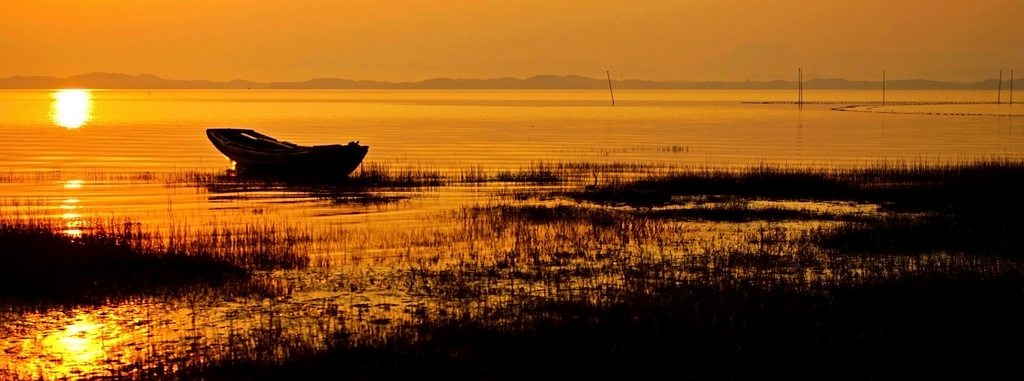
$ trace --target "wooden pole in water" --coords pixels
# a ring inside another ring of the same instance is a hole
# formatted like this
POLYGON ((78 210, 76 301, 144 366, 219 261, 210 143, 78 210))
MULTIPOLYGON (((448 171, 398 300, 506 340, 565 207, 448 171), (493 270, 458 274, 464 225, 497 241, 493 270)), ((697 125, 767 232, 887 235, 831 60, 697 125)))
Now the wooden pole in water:
POLYGON ((1013 102, 1013 88, 1014 76, 1013 71, 1011 68, 1010 83, 1010 96, 1009 94, 1010 99, 1010 103, 1012 106, 1013 102))
POLYGON ((803 85, 802 68, 798 68, 798 105, 802 106, 803 102, 803 85))
POLYGON ((998 84, 997 103, 997 104, 1001 104, 1001 94, 1002 74, 1003 70, 1000 70, 1000 72, 998 84))
POLYGON ((610 77, 610 71, 606 71, 606 74, 608 78, 609 90, 611 95, 612 105, 613 106, 615 105, 614 94, 612 88, 612 83, 610 77))
POLYGON ((886 83, 885 74, 885 70, 883 70, 882 73, 882 106, 885 106, 886 102, 885 95, 885 81, 886 83))

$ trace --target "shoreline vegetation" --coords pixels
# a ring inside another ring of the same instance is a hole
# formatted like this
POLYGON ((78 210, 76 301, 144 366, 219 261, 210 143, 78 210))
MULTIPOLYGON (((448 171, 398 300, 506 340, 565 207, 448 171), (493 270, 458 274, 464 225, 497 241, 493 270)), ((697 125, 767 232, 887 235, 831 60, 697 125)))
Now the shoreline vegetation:
MULTIPOLYGON (((439 90, 476 89, 509 90, 513 89, 534 90, 606 90, 610 83, 615 89, 632 90, 791 90, 798 87, 797 81, 785 80, 763 81, 695 81, 679 80, 661 81, 634 79, 617 80, 570 75, 539 75, 527 78, 496 78, 482 79, 460 78, 436 78, 413 82, 394 82, 329 78, 320 78, 294 82, 258 82, 239 79, 225 82, 202 80, 188 80, 166 79, 149 74, 133 75, 114 73, 91 73, 62 78, 47 76, 14 76, 0 79, 0 89, 45 89, 68 88, 117 89, 351 89, 366 89, 439 90)), ((989 79, 973 82, 951 82, 922 79, 886 80, 885 87, 890 90, 991 90, 1000 88, 1000 79, 989 79)), ((815 78, 802 83, 802 88, 809 90, 878 90, 883 86, 881 81, 850 80, 837 78, 815 78)), ((1008 79, 1004 81, 1002 88, 1010 88, 1008 79)))
MULTIPOLYGON (((50 220, 28 220, 2 216, 0 220, 0 247, 4 253, 0 257, 0 298, 7 307, 4 311, 32 310, 79 304, 90 305, 122 301, 142 297, 178 297, 194 286, 228 291, 233 296, 267 296, 275 293, 274 286, 254 274, 272 270, 306 268, 310 258, 295 252, 286 244, 256 240, 259 234, 244 234, 226 228, 213 232, 205 238, 190 232, 178 231, 166 237, 143 230, 141 224, 129 221, 96 223, 87 233, 67 234, 61 222, 50 220)), ((262 233, 270 233, 273 229, 264 227, 262 233)))
MULTIPOLYGON (((431 217, 419 231, 378 237, 346 231, 330 239, 357 240, 396 252, 388 271, 334 265, 330 281, 356 294, 372 288, 390 290, 423 301, 396 318, 363 318, 368 310, 389 305, 326 303, 294 330, 284 316, 271 313, 249 330, 233 332, 225 345, 195 346, 183 341, 187 359, 150 358, 104 369, 94 376, 118 379, 269 379, 331 377, 365 379, 447 378, 456 379, 590 378, 594 377, 732 379, 773 377, 851 379, 963 375, 987 378, 1015 371, 1015 347, 1024 337, 1024 219, 1024 158, 993 158, 944 163, 902 162, 835 168, 798 167, 768 164, 729 168, 589 163, 539 163, 512 171, 467 170, 449 174, 431 168, 374 164, 354 173, 351 181, 326 184, 301 182, 301 187, 355 187, 369 194, 393 187, 427 188, 454 185, 494 185, 495 195, 486 202, 460 206, 431 217)), ((235 298, 286 295, 292 287, 262 278, 267 272, 333 267, 309 256, 302 242, 317 242, 319 234, 269 225, 159 235, 129 221, 112 222, 76 237, 62 234, 49 222, 4 215, 0 222, 1 295, 38 304, 80 302, 67 294, 85 290, 87 303, 166 294, 124 290, 182 288, 190 284, 221 291, 230 279, 256 279, 255 286, 238 288, 235 298), (67 279, 66 289, 51 290, 53 279, 67 279)), ((227 181, 255 187, 295 180, 229 178, 213 175, 172 175, 186 186, 212 186, 227 181)), ((39 377, 0 369, 0 376, 27 379, 39 377)))

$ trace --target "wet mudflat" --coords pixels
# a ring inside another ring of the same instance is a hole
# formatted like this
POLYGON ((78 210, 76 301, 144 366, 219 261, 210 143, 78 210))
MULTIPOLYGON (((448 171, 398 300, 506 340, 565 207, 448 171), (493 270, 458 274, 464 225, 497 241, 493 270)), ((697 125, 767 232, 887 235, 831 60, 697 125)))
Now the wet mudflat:
MULTIPOLYGON (((257 219, 249 223, 150 229, 149 223, 92 224, 71 235, 44 220, 5 215, 2 238, 24 256, 5 255, 3 268, 68 274, 45 282, 22 281, 5 285, 6 376, 25 378, 95 377, 236 379, 331 374, 361 378, 451 377, 494 378, 675 375, 708 378, 835 375, 840 378, 862 378, 893 370, 910 374, 998 374, 1013 362, 991 342, 1010 343, 1020 339, 1022 274, 1018 216, 1024 162, 1014 158, 946 163, 905 162, 838 168, 808 168, 767 164, 742 168, 578 163, 537 164, 513 170, 456 172, 376 167, 343 183, 319 184, 302 179, 253 179, 196 174, 188 186, 206 190, 234 187, 233 197, 258 197, 282 186, 323 203, 349 203, 386 212, 410 203, 456 198, 397 219, 406 223, 351 223, 326 227, 257 219), (917 362, 949 361, 947 368, 921 369, 917 362), (43 253, 59 257, 26 264, 43 253)), ((4 280, 31 272, 11 270, 4 280)))

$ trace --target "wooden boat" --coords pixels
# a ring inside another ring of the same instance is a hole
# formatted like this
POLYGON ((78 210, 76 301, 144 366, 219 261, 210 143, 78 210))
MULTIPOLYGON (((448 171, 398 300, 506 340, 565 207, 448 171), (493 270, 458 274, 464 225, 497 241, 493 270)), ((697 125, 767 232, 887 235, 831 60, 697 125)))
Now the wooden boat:
POLYGON ((305 173, 314 172, 345 177, 358 167, 368 151, 368 146, 359 145, 358 142, 350 142, 344 145, 340 144, 307 146, 303 146, 275 139, 248 129, 224 128, 213 128, 206 131, 208 137, 213 144, 238 170, 257 171, 297 171, 305 173))

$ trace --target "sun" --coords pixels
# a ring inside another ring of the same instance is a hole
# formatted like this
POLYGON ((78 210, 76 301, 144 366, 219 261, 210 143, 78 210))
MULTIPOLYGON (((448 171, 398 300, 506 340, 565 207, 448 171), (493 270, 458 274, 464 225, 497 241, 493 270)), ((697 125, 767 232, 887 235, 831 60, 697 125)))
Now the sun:
POLYGON ((92 96, 90 91, 78 89, 62 89, 51 94, 53 101, 51 108, 51 117, 56 125, 70 129, 76 129, 81 127, 87 123, 91 118, 92 106, 92 96))

